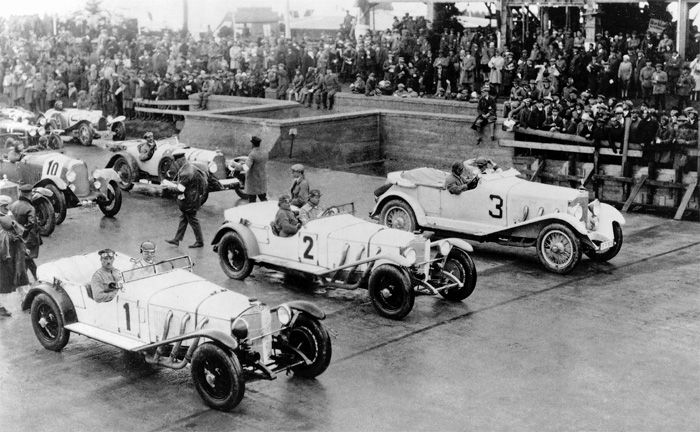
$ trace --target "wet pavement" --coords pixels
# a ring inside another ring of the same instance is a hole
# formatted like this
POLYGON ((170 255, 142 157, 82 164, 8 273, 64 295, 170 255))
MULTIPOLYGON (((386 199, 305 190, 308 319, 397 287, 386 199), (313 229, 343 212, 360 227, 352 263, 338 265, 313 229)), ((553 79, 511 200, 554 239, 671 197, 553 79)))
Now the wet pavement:
MULTIPOLYGON (((365 291, 333 290, 323 295, 277 272, 257 268, 243 283, 225 277, 210 246, 193 251, 185 246, 194 241, 190 230, 178 249, 163 242, 174 235, 179 213, 173 200, 125 192, 122 210, 115 219, 103 218, 98 208, 74 209, 41 248, 40 262, 108 247, 136 256, 141 240, 155 240, 160 258, 189 253, 196 263, 195 272, 220 285, 275 305, 293 299, 313 300, 329 314, 325 323, 333 332, 333 359, 327 372, 312 381, 283 376, 273 381, 249 383, 242 403, 229 414, 208 409, 196 394, 187 368, 180 371, 141 368, 131 363, 120 350, 74 334, 62 353, 47 352, 35 339, 27 313, 17 310, 18 294, 0 296, 0 302, 12 309, 14 317, 0 321, 0 430, 144 431, 303 430, 337 431, 356 430, 509 430, 555 431, 576 430, 700 430, 700 298, 699 285, 700 224, 628 214, 622 253, 606 265, 584 259, 572 274, 559 277, 540 268, 534 250, 475 244, 474 258, 479 277, 474 294, 459 304, 432 297, 418 297, 413 311, 401 323, 381 318, 374 312, 365 291)), ((358 216, 365 218, 372 205, 372 190, 384 183, 382 178, 308 168, 309 182, 323 190, 323 204, 355 202, 358 216)), ((233 191, 214 193, 199 213, 206 238, 209 242, 223 219, 223 210, 240 202, 233 191)), ((288 192, 289 164, 274 160, 269 166, 271 197, 288 192)), ((97 147, 85 148, 69 145, 65 153, 80 156, 91 168, 102 167, 111 154, 97 147)))

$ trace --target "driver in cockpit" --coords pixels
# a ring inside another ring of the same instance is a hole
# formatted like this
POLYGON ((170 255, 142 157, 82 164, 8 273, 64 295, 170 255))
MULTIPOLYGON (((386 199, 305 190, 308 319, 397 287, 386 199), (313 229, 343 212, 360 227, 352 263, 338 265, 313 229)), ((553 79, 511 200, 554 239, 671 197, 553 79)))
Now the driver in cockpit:
POLYGON ((304 226, 311 220, 319 218, 324 212, 326 210, 319 205, 321 196, 320 190, 316 189, 312 189, 309 193, 308 201, 301 207, 299 214, 299 219, 304 226))

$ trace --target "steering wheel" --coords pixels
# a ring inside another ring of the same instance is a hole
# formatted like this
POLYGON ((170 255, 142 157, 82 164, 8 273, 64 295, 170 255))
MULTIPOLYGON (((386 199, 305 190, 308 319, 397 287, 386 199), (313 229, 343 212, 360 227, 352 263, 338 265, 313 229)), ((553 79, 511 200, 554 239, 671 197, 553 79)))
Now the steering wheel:
POLYGON ((321 215, 321 217, 336 215, 340 213, 340 211, 338 207, 330 207, 324 211, 321 215))

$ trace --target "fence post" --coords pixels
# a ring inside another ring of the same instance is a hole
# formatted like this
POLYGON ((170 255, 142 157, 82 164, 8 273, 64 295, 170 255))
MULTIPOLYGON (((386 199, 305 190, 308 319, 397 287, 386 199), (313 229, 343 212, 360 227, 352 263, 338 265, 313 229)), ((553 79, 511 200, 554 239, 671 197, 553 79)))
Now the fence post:
MULTIPOLYGON (((628 170, 629 172, 628 161, 629 140, 631 120, 628 116, 625 120, 623 143, 623 150, 621 164, 621 177, 629 178, 628 170)), ((623 193, 622 202, 626 201, 630 192, 630 187, 628 183, 623 183, 622 187, 623 193)))

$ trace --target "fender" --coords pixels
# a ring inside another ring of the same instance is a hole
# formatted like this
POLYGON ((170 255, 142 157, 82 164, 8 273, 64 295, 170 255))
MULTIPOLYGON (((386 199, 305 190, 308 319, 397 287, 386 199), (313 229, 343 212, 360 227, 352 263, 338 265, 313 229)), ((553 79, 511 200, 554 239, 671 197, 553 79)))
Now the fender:
POLYGON ((248 251, 248 256, 255 256, 260 254, 257 239, 250 229, 242 223, 225 222, 218 230, 213 239, 211 244, 214 246, 215 252, 222 237, 229 232, 236 232, 243 240, 248 251))
POLYGON ((599 219, 602 224, 604 220, 609 223, 618 222, 621 226, 626 224, 624 217, 621 212, 614 207, 608 204, 602 203, 600 205, 600 210, 599 219))
POLYGON ((119 157, 123 157, 132 168, 136 170, 135 173, 137 173, 139 168, 138 163, 135 157, 126 151, 119 151, 110 158, 105 168, 113 168, 116 161, 119 157))
POLYGON ((58 285, 40 281, 35 283, 30 289, 22 301, 21 306, 21 310, 28 310, 31 306, 33 300, 39 293, 45 293, 56 302, 63 319, 64 324, 69 324, 77 322, 77 317, 73 303, 66 291, 58 285))
POLYGON ((382 196, 378 198, 376 205, 370 213, 370 217, 377 218, 381 212, 382 209, 388 200, 395 199, 400 199, 407 202, 412 209, 416 218, 416 221, 419 226, 426 226, 426 216, 424 211, 418 200, 402 191, 397 190, 392 187, 382 196))
POLYGON ((111 182, 112 181, 119 182, 120 178, 118 174, 112 169, 105 168, 101 169, 96 169, 93 173, 93 179, 100 179, 111 182))
POLYGON ((136 352, 148 350, 161 346, 185 340, 203 337, 209 338, 215 342, 223 345, 234 352, 239 346, 238 341, 231 336, 222 331, 214 329, 202 329, 190 333, 163 340, 153 343, 136 347, 132 351, 136 352))
MULTIPOLYGON (((470 243, 464 240, 456 238, 447 238, 443 240, 447 241, 450 245, 451 245, 458 248, 468 252, 473 252, 473 248, 470 243)), ((431 247, 434 243, 437 243, 441 240, 438 240, 438 241, 431 243, 431 247)))
POLYGON ((577 233, 584 237, 588 237, 588 230, 583 222, 573 216, 566 213, 553 213, 534 218, 504 230, 493 233, 492 234, 500 232, 514 232, 520 229, 527 229, 535 225, 540 226, 555 222, 560 222, 572 228, 577 233))
POLYGON ((304 312, 319 320, 325 319, 326 315, 320 308, 313 303, 307 301, 301 300, 295 300, 282 304, 288 306, 292 310, 300 312, 304 312))
POLYGON ((53 195, 53 194, 50 190, 43 187, 35 187, 33 190, 34 193, 32 197, 32 200, 36 199, 40 197, 45 197, 50 199, 53 195))
POLYGON ((409 267, 414 264, 404 257, 399 255, 393 256, 389 256, 385 254, 381 254, 383 255, 378 255, 376 260, 372 261, 374 268, 384 264, 392 265, 396 267, 404 269, 409 267))
POLYGON ((68 190, 66 182, 57 176, 45 176, 38 182, 33 187, 40 187, 44 188, 48 185, 52 184, 56 186, 59 190, 64 191, 68 190))
POLYGON ((126 117, 124 116, 119 116, 112 119, 107 119, 107 124, 112 127, 118 123, 124 122, 126 119, 126 117))

